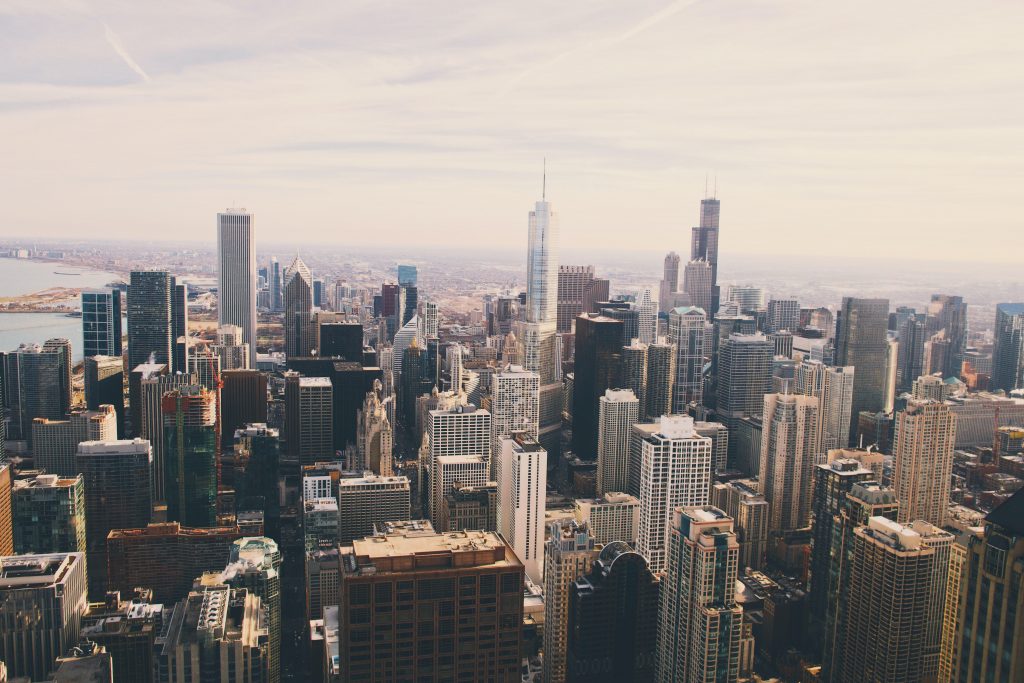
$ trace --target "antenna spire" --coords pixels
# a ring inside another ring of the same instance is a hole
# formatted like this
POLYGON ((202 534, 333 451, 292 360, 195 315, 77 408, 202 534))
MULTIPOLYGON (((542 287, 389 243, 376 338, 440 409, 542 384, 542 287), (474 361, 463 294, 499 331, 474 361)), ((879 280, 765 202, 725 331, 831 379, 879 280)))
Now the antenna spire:
POLYGON ((709 198, 708 197, 708 174, 706 171, 705 178, 705 199, 709 198))
POLYGON ((546 156, 543 160, 542 185, 542 201, 546 201, 546 156))
POLYGON ((713 198, 717 199, 717 174, 716 172, 714 179, 714 193, 713 198))

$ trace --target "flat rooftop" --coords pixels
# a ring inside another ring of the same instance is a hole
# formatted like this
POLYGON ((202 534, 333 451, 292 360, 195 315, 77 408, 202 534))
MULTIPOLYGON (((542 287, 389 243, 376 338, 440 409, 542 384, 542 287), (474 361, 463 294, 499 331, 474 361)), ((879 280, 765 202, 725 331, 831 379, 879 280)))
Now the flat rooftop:
POLYGON ((460 531, 441 534, 390 534, 380 535, 354 540, 351 550, 343 549, 342 553, 346 556, 344 566, 346 574, 367 574, 387 572, 413 572, 418 570, 475 567, 519 567, 523 566, 512 550, 497 533, 483 531, 460 531))

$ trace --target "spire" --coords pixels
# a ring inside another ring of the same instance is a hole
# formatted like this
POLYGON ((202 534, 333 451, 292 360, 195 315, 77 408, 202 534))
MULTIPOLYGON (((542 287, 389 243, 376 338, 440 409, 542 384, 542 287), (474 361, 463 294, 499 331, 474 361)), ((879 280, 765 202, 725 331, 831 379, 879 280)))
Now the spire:
POLYGON ((542 185, 542 201, 546 201, 546 156, 543 160, 542 185))

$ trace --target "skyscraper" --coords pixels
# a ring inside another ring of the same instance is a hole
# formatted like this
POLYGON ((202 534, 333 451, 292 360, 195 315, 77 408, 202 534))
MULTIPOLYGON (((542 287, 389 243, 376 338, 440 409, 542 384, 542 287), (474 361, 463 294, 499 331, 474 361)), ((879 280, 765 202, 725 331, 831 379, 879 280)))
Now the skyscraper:
POLYGON ((524 370, 521 366, 507 366, 500 372, 495 373, 492 378, 491 423, 491 453, 499 453, 501 439, 509 436, 514 432, 524 432, 534 439, 539 437, 539 377, 537 373, 524 370))
POLYGON ((584 294, 586 287, 594 278, 594 266, 559 265, 557 277, 557 331, 563 333, 571 332, 574 321, 584 310, 584 294))
POLYGON ((540 202, 536 202, 534 211, 529 214, 528 250, 527 261, 527 282, 526 321, 534 323, 557 322, 558 266, 559 228, 557 215, 547 201, 545 191, 540 202))
POLYGON ((129 440, 87 441, 78 445, 76 461, 83 480, 85 492, 85 512, 89 594, 99 600, 107 589, 107 563, 106 542, 109 532, 114 529, 145 527, 151 521, 152 505, 152 456, 149 442, 141 439, 129 440))
POLYGON ((265 423, 267 419, 267 375, 257 370, 245 369, 234 369, 221 372, 221 444, 223 449, 229 449, 234 442, 235 431, 251 423, 265 423))
POLYGON ((659 309, 666 312, 675 306, 675 294, 679 288, 679 276, 680 256, 674 251, 668 253, 664 260, 663 277, 660 283, 659 298, 659 309))
POLYGON ((297 254, 292 263, 285 271, 284 277, 285 343, 285 352, 288 357, 297 357, 310 356, 315 348, 314 330, 312 318, 312 276, 309 269, 297 254))
POLYGON ((79 553, 86 553, 86 515, 83 480, 81 475, 65 479, 51 474, 40 474, 32 478, 14 480, 11 498, 14 553, 18 554, 79 553))
POLYGON ((718 261, 720 202, 717 198, 706 198, 701 201, 699 226, 692 229, 690 261, 703 260, 711 264, 712 276, 712 301, 710 315, 717 311, 720 299, 720 293, 717 276, 718 272, 718 261))
POLYGON ((837 326, 836 343, 836 365, 853 366, 855 370, 851 419, 851 440, 856 433, 856 425, 860 412, 865 411, 874 413, 883 410, 885 404, 886 366, 888 347, 886 331, 888 320, 889 301, 885 299, 869 299, 844 297, 837 326))
POLYGON ((216 523, 216 503, 218 484, 216 418, 216 395, 199 385, 190 385, 177 388, 164 394, 161 401, 164 429, 164 490, 168 519, 190 527, 213 527, 216 523))
POLYGON ((701 259, 688 262, 684 270, 684 282, 683 289, 687 294, 691 306, 699 308, 707 312, 711 310, 713 285, 711 264, 701 259))
POLYGON ((364 473, 364 477, 344 478, 338 481, 338 512, 340 521, 337 540, 344 545, 356 539, 373 535, 376 524, 410 519, 410 480, 404 476, 382 476, 364 473))
POLYGON ((893 449, 895 464, 892 482, 900 505, 899 521, 904 524, 918 520, 924 520, 937 526, 945 524, 950 495, 954 448, 956 439, 956 417, 945 403, 911 400, 905 410, 897 413, 893 449))
POLYGON ((649 288, 645 288, 637 294, 635 306, 638 317, 638 338, 641 344, 650 344, 655 342, 657 335, 657 320, 658 310, 657 305, 649 288))
POLYGON ((991 386, 995 389, 1002 389, 1008 392, 1014 389, 1024 387, 1024 303, 1000 303, 996 307, 991 386))
POLYGON ((767 331, 772 333, 783 331, 795 332, 799 328, 800 310, 799 301, 794 298, 786 298, 769 300, 767 308, 767 331))
POLYGON ((825 365, 819 361, 806 359, 796 366, 794 393, 817 397, 819 404, 820 448, 816 462, 822 463, 820 455, 830 450, 845 447, 849 442, 854 380, 855 371, 853 367, 838 367, 825 365))
POLYGON ((634 548, 638 534, 640 513, 639 509, 640 503, 638 497, 620 492, 608 492, 597 498, 589 499, 575 498, 573 516, 579 524, 586 524, 596 543, 606 545, 615 541, 622 541, 634 548))
POLYGON ((250 355, 251 345, 243 342, 243 329, 236 325, 225 325, 218 328, 217 333, 217 343, 211 348, 219 359, 222 370, 246 369, 255 363, 250 363, 250 355))
POLYGON ((573 438, 577 457, 592 461, 597 458, 597 447, 599 400, 606 390, 619 387, 621 383, 622 327, 623 323, 601 315, 587 314, 579 317, 576 322, 574 386, 573 391, 573 438))
POLYGON ((925 315, 910 315, 902 322, 897 330, 899 343, 898 352, 896 386, 897 392, 910 392, 913 382, 926 372, 924 367, 925 345, 927 337, 927 321, 925 315))
POLYGON ((662 416, 656 431, 651 430, 639 441, 640 453, 640 519, 637 543, 637 549, 647 560, 653 572, 663 571, 668 561, 668 537, 673 511, 680 506, 704 505, 708 501, 711 479, 711 440, 696 433, 693 420, 687 416, 662 416))
POLYGON ((647 363, 648 345, 635 340, 630 344, 622 348, 622 376, 621 387, 632 391, 639 402, 639 412, 638 419, 642 420, 646 417, 647 381, 648 368, 647 363))
POLYGON ((133 369, 141 364, 150 363, 166 364, 171 372, 184 371, 184 367, 173 367, 175 339, 172 327, 172 301, 175 285, 174 279, 166 271, 132 271, 127 293, 128 361, 128 367, 133 369))
POLYGON ((570 592, 576 579, 588 572, 592 563, 598 555, 594 540, 585 523, 581 525, 573 521, 565 523, 553 522, 548 525, 549 531, 544 557, 544 604, 545 608, 544 651, 544 680, 549 683, 560 683, 565 681, 567 640, 568 631, 567 624, 570 592))
POLYGON ((0 461, 0 557, 5 557, 14 554, 12 507, 12 480, 11 465, 4 461, 0 461))
POLYGON ((733 520, 716 507, 706 506, 674 508, 670 524, 667 572, 662 582, 658 618, 657 643, 657 680, 690 683, 709 681, 734 682, 738 680, 742 610, 735 601, 735 589, 738 572, 739 546, 733 528, 733 520))
POLYGON ((84 358, 84 383, 86 406, 89 410, 95 411, 102 405, 111 405, 115 408, 118 434, 124 433, 125 423, 124 378, 123 358, 119 356, 105 356, 99 355, 84 358))
MULTIPOLYGON (((770 391, 772 362, 774 347, 771 341, 761 334, 731 334, 720 344, 718 360, 716 412, 719 421, 725 424, 731 434, 736 433, 740 421, 748 417, 761 417, 764 405, 764 395, 770 391)), ((739 449, 739 439, 730 439, 729 462, 735 465, 739 449)))
POLYGON ((97 355, 121 357, 122 353, 122 330, 121 295, 119 290, 110 288, 82 290, 81 303, 83 334, 83 354, 86 358, 97 355))
POLYGON ((536 440, 523 433, 514 433, 508 437, 501 439, 500 453, 496 453, 496 477, 499 493, 497 521, 499 532, 511 545, 516 554, 524 564, 526 573, 536 583, 542 582, 545 513, 546 509, 547 453, 536 440))
POLYGON ((280 264, 276 256, 271 257, 269 270, 270 288, 270 296, 271 310, 277 312, 282 311, 284 306, 283 299, 283 282, 280 264))
POLYGON ((676 372, 677 346, 660 337, 656 342, 647 346, 647 378, 646 382, 647 394, 645 413, 648 420, 655 420, 661 416, 671 414, 676 372))
POLYGON ((132 406, 132 412, 139 411, 140 423, 135 433, 150 442, 152 450, 154 474, 154 501, 164 501, 167 495, 166 486, 166 450, 165 419, 162 402, 164 394, 180 387, 193 385, 199 383, 196 373, 182 374, 172 374, 160 373, 166 366, 151 366, 143 365, 134 370, 132 380, 138 379, 137 399, 132 406))
POLYGON ((738 568, 761 569, 766 559, 769 540, 769 505, 762 494, 756 491, 751 480, 735 480, 725 483, 713 484, 711 504, 720 509, 734 520, 734 526, 740 549, 738 568))
POLYGON ((703 397, 703 370, 706 359, 705 352, 706 347, 705 336, 707 329, 707 319, 704 309, 691 306, 672 309, 669 314, 668 339, 676 348, 675 374, 672 409, 673 414, 686 414, 690 404, 701 405, 703 397))
POLYGON ((287 451, 291 458, 302 464, 312 464, 317 461, 332 460, 334 452, 333 419, 333 389, 330 378, 324 377, 302 377, 295 374, 286 376, 285 391, 285 404, 286 422, 285 436, 287 444, 287 451))
POLYGON ((618 390, 608 389, 599 401, 598 435, 597 444, 597 494, 625 491, 628 486, 628 466, 632 425, 639 421, 639 401, 630 389, 618 390))
POLYGON ((34 464, 48 473, 73 478, 78 472, 75 455, 79 443, 90 440, 111 440, 117 438, 117 427, 116 412, 112 406, 106 405, 95 411, 75 410, 63 420, 50 420, 38 417, 33 423, 33 442, 34 464))
POLYGON ((3 365, 3 387, 8 418, 6 438, 12 440, 27 440, 31 446, 33 421, 37 418, 63 420, 71 408, 72 388, 70 341, 62 338, 54 338, 46 341, 42 347, 35 345, 21 345, 17 350, 0 355, 3 365))
POLYGON ((968 307, 961 296, 933 294, 928 308, 929 328, 933 333, 943 332, 950 346, 945 365, 941 370, 944 377, 960 377, 967 343, 968 327, 967 317, 968 307))
POLYGON ((273 539, 265 537, 245 537, 237 540, 231 545, 228 563, 223 572, 213 580, 214 585, 224 583, 237 590, 244 589, 251 595, 257 596, 267 615, 266 621, 269 644, 267 657, 269 674, 264 680, 268 683, 277 683, 281 678, 282 599, 281 568, 283 558, 277 543, 273 539))
POLYGON ((176 279, 171 277, 171 328, 172 354, 172 371, 176 373, 185 373, 188 369, 188 361, 190 345, 188 327, 188 286, 183 283, 177 283, 176 279))
POLYGON ((759 480, 770 509, 769 530, 774 533, 792 531, 809 526, 811 519, 811 498, 813 473, 819 450, 818 401, 813 397, 790 394, 766 394, 764 399, 762 443, 759 480))

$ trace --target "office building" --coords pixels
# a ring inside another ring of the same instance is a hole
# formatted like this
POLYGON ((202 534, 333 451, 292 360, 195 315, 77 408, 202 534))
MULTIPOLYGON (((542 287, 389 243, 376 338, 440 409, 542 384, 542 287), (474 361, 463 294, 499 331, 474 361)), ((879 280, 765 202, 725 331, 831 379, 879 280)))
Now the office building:
POLYGON ((956 626, 957 630, 952 679, 962 683, 979 683, 983 681, 1016 681, 1024 677, 1024 659, 1019 655, 1024 649, 1024 593, 1021 589, 1021 568, 1024 556, 1024 491, 1019 491, 984 517, 982 534, 969 540, 958 604, 956 626))
POLYGON ((923 314, 913 314, 906 317, 897 329, 898 337, 896 390, 901 393, 910 391, 913 383, 917 378, 924 374, 925 346, 928 337, 927 326, 927 317, 923 314))
POLYGON ((239 325, 223 325, 217 329, 217 343, 211 347, 220 362, 221 370, 229 370, 246 369, 255 364, 250 359, 251 344, 241 341, 244 337, 243 330, 239 325))
POLYGON ((634 306, 638 316, 638 333, 637 338, 641 344, 653 344, 657 337, 657 322, 658 308, 650 288, 645 288, 637 294, 634 306))
POLYGON ((675 371, 672 410, 672 414, 686 414, 690 405, 701 405, 703 398, 704 370, 706 345, 707 320, 705 310, 691 306, 672 309, 668 317, 668 341, 676 348, 675 371))
POLYGON ((628 487, 630 442, 632 425, 639 421, 639 401, 630 389, 608 389, 599 401, 598 435, 597 446, 597 492, 601 494, 608 492, 622 492, 628 487))
POLYGON ((905 410, 897 412, 893 447, 894 461, 893 486, 900 504, 899 521, 904 524, 918 520, 924 520, 937 526, 945 525, 950 496, 954 446, 956 438, 956 418, 947 405, 933 401, 910 400, 905 410))
POLYGON ((751 480, 734 480, 727 482, 714 484, 712 488, 711 504, 720 509, 733 519, 736 536, 739 546, 739 567, 757 570, 763 568, 767 555, 769 536, 769 505, 762 494, 757 491, 751 480))
POLYGON ((765 309, 765 294, 762 288, 751 285, 731 285, 729 289, 729 302, 736 304, 740 311, 745 314, 751 314, 765 309))
POLYGON ((243 209, 229 209, 224 213, 217 213, 218 245, 218 326, 233 325, 240 327, 242 331, 241 344, 248 344, 254 354, 256 346, 256 301, 257 275, 252 215, 243 209))
POLYGON ((699 226, 692 228, 690 261, 703 260, 710 264, 712 273, 712 303, 710 311, 718 311, 720 296, 717 274, 719 259, 718 254, 719 234, 720 201, 716 198, 706 198, 701 201, 699 226))
POLYGON ((498 530, 509 543, 525 567, 526 574, 536 583, 541 583, 542 579, 547 482, 547 453, 539 443, 524 433, 515 433, 501 440, 500 452, 496 454, 495 474, 499 493, 497 518, 498 530))
POLYGON ((782 299, 770 299, 767 306, 767 317, 766 332, 775 333, 782 331, 796 332, 799 328, 800 312, 800 306, 799 301, 793 298, 786 298, 782 299))
POLYGON ((764 398, 763 425, 759 481, 770 511, 769 528, 771 533, 782 533, 808 527, 811 521, 811 505, 812 481, 819 450, 818 400, 812 397, 789 394, 766 394, 764 398))
POLYGON ((457 484, 444 496, 442 506, 442 517, 439 524, 435 528, 440 532, 467 530, 498 531, 497 520, 498 501, 499 497, 497 483, 490 481, 483 485, 476 486, 457 484))
POLYGON ((356 539, 372 535, 377 523, 410 519, 410 482, 406 476, 383 476, 367 473, 360 478, 341 478, 338 482, 338 511, 340 520, 339 531, 339 543, 348 544, 356 539))
POLYGON ((485 462, 489 462, 491 453, 492 419, 490 412, 471 405, 457 405, 450 409, 428 410, 426 427, 429 440, 430 463, 439 456, 476 455, 483 457, 485 462))
POLYGON ((639 420, 644 420, 646 416, 647 386, 648 365, 647 367, 648 345, 633 339, 633 342, 623 347, 622 352, 622 388, 632 391, 639 402, 639 420))
POLYGON ((991 389, 1001 389, 1007 392, 1024 386, 1024 303, 1001 303, 996 306, 992 371, 990 385, 991 389))
POLYGON ((605 545, 620 541, 635 547, 639 529, 640 511, 640 500, 634 496, 620 492, 607 492, 597 499, 578 498, 574 500, 574 517, 577 524, 586 525, 596 544, 605 545))
POLYGON ((244 590, 257 597, 266 613, 266 624, 269 643, 267 658, 269 671, 268 683, 276 683, 281 680, 282 668, 281 649, 282 627, 282 594, 281 567, 283 558, 276 542, 268 537, 246 537, 236 540, 231 547, 227 565, 221 573, 208 573, 202 577, 201 584, 209 585, 225 584, 236 590, 244 590))
POLYGON ((175 346, 177 338, 174 334, 172 319, 172 301, 175 297, 176 280, 166 271, 132 271, 127 293, 128 363, 130 369, 146 363, 166 364, 171 372, 186 371, 185 367, 174 366, 175 346))
POLYGON ((733 520, 716 507, 706 506, 674 508, 669 531, 669 559, 662 582, 658 616, 657 643, 657 678, 661 681, 738 681, 741 626, 743 611, 736 603, 735 592, 738 575, 739 545, 733 529, 733 520))
POLYGON ((84 389, 87 409, 93 411, 98 410, 101 405, 111 405, 115 408, 118 434, 124 433, 125 417, 124 382, 125 378, 124 373, 123 360, 121 356, 109 356, 98 355, 84 358, 84 389))
POLYGON ((594 278, 594 266, 585 266, 559 265, 557 277, 557 332, 562 333, 572 333, 574 321, 584 310, 584 294, 586 287, 594 278))
MULTIPOLYGON (((771 384, 772 360, 775 351, 772 342, 761 334, 730 334, 719 346, 717 377, 716 415, 719 421, 726 425, 731 433, 735 433, 741 420, 750 417, 761 417, 764 404, 764 395, 770 392, 771 384)), ((738 440, 730 440, 730 464, 737 462, 738 440)))
POLYGON ((177 522, 151 524, 137 529, 114 529, 108 534, 107 542, 108 590, 116 590, 127 596, 139 585, 152 588, 154 601, 167 604, 187 593, 194 580, 205 572, 223 569, 231 544, 241 536, 236 527, 184 528, 177 522))
POLYGON ((515 432, 524 432, 534 439, 539 439, 540 409, 540 376, 535 372, 524 370, 521 366, 511 365, 493 375, 491 381, 491 453, 497 453, 500 447, 500 441, 515 432))
POLYGON ((570 588, 568 611, 566 654, 566 681, 573 683, 616 683, 620 681, 647 683, 654 681, 658 608, 660 583, 658 577, 651 572, 644 557, 622 542, 612 542, 603 548, 588 573, 575 581, 570 588))
POLYGON ((167 374, 165 365, 144 365, 135 368, 130 379, 132 385, 138 387, 136 391, 131 392, 133 424, 138 424, 137 432, 140 437, 150 441, 154 463, 154 490, 155 500, 165 500, 166 496, 166 450, 165 419, 162 402, 165 394, 182 387, 191 386, 198 384, 198 375, 194 373, 184 374, 167 374), (135 422, 136 404, 138 405, 139 422, 135 422))
POLYGON ((647 420, 656 420, 663 415, 672 414, 672 405, 675 389, 677 346, 660 337, 656 342, 647 346, 647 376, 646 380, 647 396, 645 407, 645 415, 647 420))
POLYGON ((711 264, 703 260, 694 260, 686 264, 684 271, 684 281, 683 290, 686 294, 692 307, 699 308, 706 312, 711 311, 713 287, 711 264))
POLYGON ((54 338, 46 341, 43 346, 23 344, 14 351, 0 355, 3 362, 4 404, 7 410, 6 440, 25 440, 32 446, 32 423, 37 418, 64 420, 70 409, 72 394, 71 347, 68 339, 54 338))
POLYGON ((285 389, 285 410, 286 416, 285 435, 288 453, 291 458, 304 465, 312 464, 318 461, 332 460, 335 454, 333 428, 333 387, 330 379, 326 377, 303 377, 295 373, 290 373, 286 376, 285 389))
POLYGON ((651 431, 639 440, 640 456, 640 518, 637 543, 637 549, 648 561, 651 571, 658 572, 666 568, 669 527, 673 512, 678 507, 707 504, 711 482, 711 439, 700 435, 695 431, 693 418, 685 416, 663 416, 658 423, 657 431, 651 431))
POLYGON ((251 424, 265 423, 267 419, 267 375, 261 371, 249 369, 229 369, 221 372, 221 449, 228 449, 233 442, 235 431, 251 424))
POLYGON ((190 349, 188 326, 188 285, 177 283, 176 278, 171 278, 171 335, 173 359, 171 363, 173 373, 183 373, 190 369, 188 365, 189 347, 190 349))
POLYGON ((820 449, 823 453, 831 449, 845 448, 849 443, 855 369, 851 367, 840 367, 828 366, 817 360, 805 359, 795 367, 794 393, 817 397, 819 402, 820 449))
POLYGON ((106 543, 109 532, 114 529, 146 527, 150 522, 153 504, 152 491, 152 455, 149 442, 141 439, 127 440, 85 441, 78 445, 76 463, 84 484, 89 594, 99 600, 106 592, 106 543))
POLYGON ((153 680, 157 683, 198 683, 202 681, 228 681, 240 683, 259 683, 270 680, 270 643, 266 611, 259 597, 244 589, 236 589, 222 585, 202 586, 187 593, 187 597, 176 604, 168 617, 168 624, 155 641, 155 663, 153 680))
POLYGON ((607 389, 613 389, 621 386, 622 344, 622 322, 600 315, 581 315, 576 322, 573 400, 573 438, 576 455, 582 459, 592 461, 597 457, 599 401, 607 389))
POLYGON ((888 321, 889 301, 885 299, 868 299, 844 297, 837 324, 837 331, 835 343, 836 366, 853 366, 855 370, 851 417, 851 439, 855 437, 857 416, 863 411, 878 412, 885 408, 886 370, 888 347, 886 331, 888 321))
POLYGON ((0 660, 6 664, 7 674, 12 677, 24 677, 28 680, 45 681, 56 668, 58 657, 65 655, 79 641, 81 617, 87 607, 85 555, 80 552, 33 554, 0 558, 0 640, 0 660))
MULTIPOLYGON (((431 521, 436 523, 436 527, 443 527, 443 505, 445 497, 457 486, 466 486, 477 487, 484 486, 490 479, 491 462, 482 455, 431 455, 429 468, 424 464, 420 467, 429 472, 429 513, 431 521)), ((419 481, 428 481, 424 476, 420 476, 419 481)))
POLYGON ((12 478, 11 465, 0 459, 0 557, 5 557, 14 554, 12 507, 12 478))
POLYGON ((54 474, 40 474, 30 478, 14 480, 11 495, 11 502, 14 554, 86 553, 86 511, 83 480, 80 475, 70 478, 62 478, 54 474))
POLYGON ((121 356, 123 351, 122 344, 122 328, 121 295, 119 290, 110 288, 81 290, 81 305, 83 332, 83 356, 87 358, 93 356, 121 356))
POLYGON ((218 483, 216 416, 216 395, 197 384, 178 388, 164 394, 162 401, 162 411, 164 419, 164 480, 168 519, 190 527, 212 527, 216 525, 216 507, 218 483))
POLYGON ((659 295, 659 310, 664 311, 668 311, 676 305, 676 299, 675 295, 679 290, 679 276, 680 256, 675 252, 669 252, 664 259, 663 277, 660 282, 659 295))
POLYGON ((284 273, 285 351, 287 358, 310 356, 315 348, 315 332, 312 317, 312 276, 309 269, 298 255, 284 273))
POLYGON ((566 680, 567 623, 570 592, 575 581, 590 570, 591 565, 598 555, 594 540, 585 524, 552 522, 548 527, 549 531, 544 553, 544 621, 545 625, 543 646, 544 658, 544 682, 558 683, 566 680))
POLYGON ((929 328, 934 333, 942 333, 944 337, 949 343, 949 350, 944 367, 939 369, 945 377, 959 377, 961 373, 967 344, 968 322, 967 318, 968 308, 962 297, 953 295, 933 294, 928 307, 929 328))
MULTIPOLYGON (((102 602, 91 602, 82 617, 80 635, 83 642, 91 642, 103 648, 113 661, 113 681, 151 681, 153 673, 153 647, 162 627, 165 615, 163 605, 151 603, 151 592, 145 589, 138 589, 126 600, 121 600, 121 594, 115 591, 104 594, 102 602)), ((95 568, 90 564, 90 575, 95 568)))
POLYGON ((97 411, 85 410, 76 410, 62 420, 51 420, 38 417, 32 424, 34 464, 37 468, 65 477, 74 477, 78 470, 75 461, 75 455, 78 444, 84 441, 97 440, 114 440, 117 436, 117 415, 113 406, 103 404, 97 411))
POLYGON ((524 567, 512 550, 498 534, 472 531, 437 534, 426 531, 400 530, 357 541, 341 550, 342 565, 339 631, 349 637, 339 639, 340 681, 383 680, 404 672, 420 680, 476 680, 519 681, 520 676, 524 567), (434 614, 434 628, 413 628, 419 614, 434 614), (488 620, 477 620, 487 610, 488 620), (412 591, 413 581, 421 588, 412 591))

